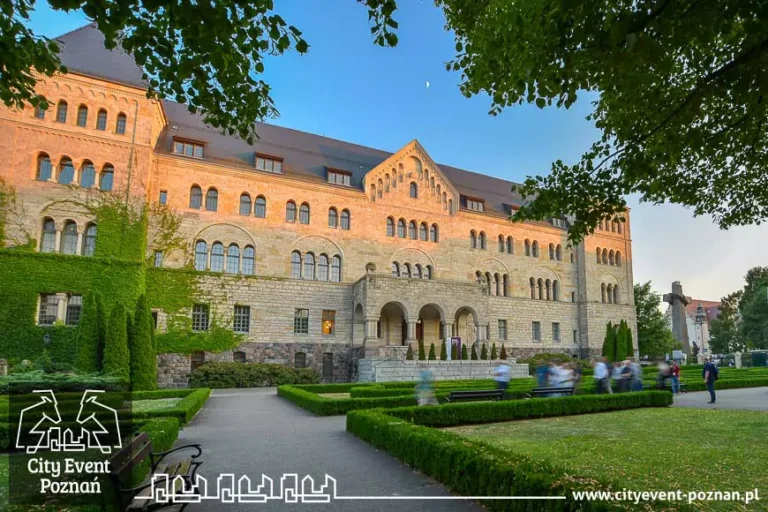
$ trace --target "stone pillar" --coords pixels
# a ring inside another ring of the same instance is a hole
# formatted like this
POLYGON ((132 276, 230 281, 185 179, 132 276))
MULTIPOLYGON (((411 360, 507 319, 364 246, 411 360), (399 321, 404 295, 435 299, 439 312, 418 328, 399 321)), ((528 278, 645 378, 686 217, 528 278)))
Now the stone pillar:
POLYGON ((75 251, 76 251, 76 254, 82 254, 83 252, 83 245, 82 247, 83 239, 83 233, 82 231, 78 231, 77 236, 77 243, 75 251))
POLYGON ((0 376, 4 376, 7 375, 8 369, 7 359, 0 359, 0 376))
POLYGON ((734 355, 735 363, 735 367, 737 368, 741 368, 742 366, 742 353, 740 352, 735 352, 734 355))
POLYGON ((407 337, 405 341, 406 345, 410 343, 418 343, 418 340, 416 338, 416 328, 418 320, 418 317, 412 318, 407 319, 407 337))
MULTIPOLYGON (((451 338, 453 330, 453 324, 445 322, 443 326, 444 344, 445 342, 447 352, 448 360, 451 360, 451 338)), ((459 352, 458 357, 460 361, 461 357, 459 352)))
POLYGON ((64 322, 66 319, 67 294, 63 293, 57 293, 57 320, 64 322))
POLYGON ((477 332, 476 341, 477 343, 481 343, 485 341, 486 341, 486 326, 479 323, 477 323, 476 326, 476 334, 477 332))
POLYGON ((62 230, 57 229, 56 231, 55 238, 55 243, 54 252, 60 252, 61 244, 62 230))
POLYGON ((365 340, 373 340, 378 341, 378 327, 377 329, 378 318, 373 317, 367 317, 365 320, 365 340))

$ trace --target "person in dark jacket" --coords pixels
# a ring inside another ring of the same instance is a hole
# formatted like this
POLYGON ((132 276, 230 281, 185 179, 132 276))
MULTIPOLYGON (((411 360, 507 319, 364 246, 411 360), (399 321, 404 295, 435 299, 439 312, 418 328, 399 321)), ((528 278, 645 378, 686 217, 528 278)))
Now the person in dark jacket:
POLYGON ((718 377, 718 370, 712 361, 711 355, 709 356, 702 370, 702 376, 706 384, 708 392, 710 393, 711 400, 706 403, 712 404, 716 404, 715 382, 718 377))

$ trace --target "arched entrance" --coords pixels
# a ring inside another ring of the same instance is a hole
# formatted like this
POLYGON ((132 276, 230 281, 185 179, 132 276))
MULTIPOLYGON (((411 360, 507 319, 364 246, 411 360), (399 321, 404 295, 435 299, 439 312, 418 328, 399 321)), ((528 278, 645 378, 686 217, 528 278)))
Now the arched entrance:
POLYGON ((386 345, 390 346, 397 345, 404 345, 407 337, 407 330, 406 313, 405 309, 400 303, 394 302, 389 302, 383 306, 380 315, 378 326, 378 333, 377 337, 386 345))
POLYGON ((443 339, 443 331, 442 326, 443 318, 443 314, 440 308, 433 304, 429 304, 422 307, 419 312, 419 316, 416 327, 416 339, 423 341, 427 349, 433 342, 439 354, 441 340, 443 339))
POLYGON ((472 309, 468 307, 461 307, 456 311, 454 322, 454 334, 460 337, 463 345, 471 346, 473 344, 478 341, 477 324, 478 321, 476 312, 472 309))

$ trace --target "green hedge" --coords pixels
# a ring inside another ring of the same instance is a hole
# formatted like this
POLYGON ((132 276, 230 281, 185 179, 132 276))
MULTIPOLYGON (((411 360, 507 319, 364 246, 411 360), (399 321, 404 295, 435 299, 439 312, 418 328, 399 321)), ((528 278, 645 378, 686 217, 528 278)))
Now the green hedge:
POLYGON ((202 407, 210 396, 211 389, 206 388, 203 388, 194 390, 172 407, 148 411, 136 412, 130 411, 130 417, 136 420, 148 418, 167 417, 176 418, 182 426, 186 424, 202 407))
POLYGON ((147 391, 135 391, 125 394, 125 400, 129 401, 148 400, 171 398, 184 398, 197 390, 188 388, 179 388, 175 389, 167 389, 147 391))
MULTIPOLYGON (((768 377, 762 378, 727 379, 717 380, 715 386, 716 390, 720 390, 755 387, 763 387, 768 386, 768 377)), ((706 391, 706 384, 703 380, 689 381, 684 381, 686 385, 686 391, 706 391)))
POLYGON ((288 384, 306 384, 318 382, 320 376, 312 369, 295 369, 276 364, 257 363, 213 362, 203 365, 191 372, 189 378, 189 386, 194 387, 223 388, 238 388, 267 387, 288 384))
POLYGON ((288 385, 278 387, 278 395, 309 411, 321 416, 342 415, 350 411, 358 409, 402 407, 416 405, 415 394, 387 397, 335 399, 322 397, 306 388, 288 385))
MULTIPOLYGON (((178 437, 178 433, 180 429, 180 421, 176 418, 164 417, 150 420, 139 425, 136 433, 146 432, 152 443, 152 448, 153 452, 161 452, 170 450, 178 437)), ((138 485, 148 474, 150 467, 149 457, 141 463, 133 467, 133 481, 134 485, 138 485)))
POLYGON ((414 391, 413 387, 386 388, 383 386, 368 386, 364 387, 352 387, 349 392, 351 398, 386 397, 408 395, 413 395, 414 391))
MULTIPOLYGON (((607 480, 568 473, 563 469, 521 454, 510 456, 510 452, 487 443, 471 440, 446 431, 415 424, 398 417, 412 414, 402 410, 351 411, 347 417, 347 431, 385 451, 421 472, 443 483, 455 494, 466 496, 566 496, 565 500, 553 500, 532 502, 523 500, 491 500, 481 503, 490 510, 595 511, 616 510, 616 504, 608 502, 575 502, 571 491, 613 490, 620 488, 607 480)), ((567 410, 574 414, 589 409, 594 412, 643 406, 641 401, 653 405, 668 405, 672 398, 667 392, 647 392, 617 396, 568 397, 555 400, 542 399, 523 403, 541 404, 540 415, 554 415, 550 406, 556 401, 565 404, 557 412, 567 410)), ((419 419, 441 423, 460 416, 470 419, 478 413, 505 419, 531 417, 529 413, 510 401, 483 404, 460 404, 435 407, 412 408, 424 411, 425 416, 419 419), (491 414, 480 412, 474 408, 479 405, 486 409, 496 408, 498 412, 491 414), (436 411, 445 411, 443 416, 436 411)), ((693 510, 684 504, 674 503, 674 510, 693 510)))
POLYGON ((61 392, 82 391, 89 389, 96 389, 108 391, 117 391, 126 389, 128 383, 119 378, 94 374, 47 374, 39 370, 31 372, 11 374, 0 378, 0 393, 5 394, 11 393, 16 394, 23 394, 30 393, 35 390, 50 389, 57 393, 61 392))

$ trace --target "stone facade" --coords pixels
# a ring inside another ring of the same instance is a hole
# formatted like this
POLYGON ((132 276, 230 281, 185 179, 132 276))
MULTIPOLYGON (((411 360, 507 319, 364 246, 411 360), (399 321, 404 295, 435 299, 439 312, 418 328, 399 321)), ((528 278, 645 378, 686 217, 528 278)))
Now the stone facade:
MULTIPOLYGON (((423 371, 429 371, 435 380, 458 380, 489 379, 493 378, 494 371, 500 362, 499 360, 471 361, 421 361, 395 360, 378 357, 360 359, 357 363, 358 367, 357 382, 366 382, 417 381, 423 371)), ((529 376, 529 366, 525 364, 516 364, 514 360, 506 361, 510 369, 511 378, 525 378, 529 376)))

